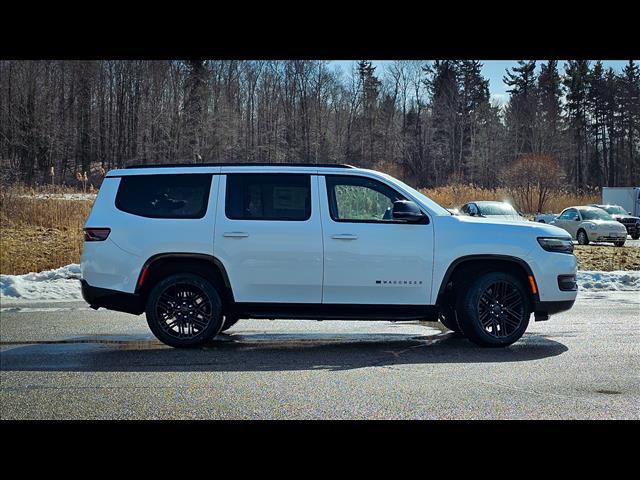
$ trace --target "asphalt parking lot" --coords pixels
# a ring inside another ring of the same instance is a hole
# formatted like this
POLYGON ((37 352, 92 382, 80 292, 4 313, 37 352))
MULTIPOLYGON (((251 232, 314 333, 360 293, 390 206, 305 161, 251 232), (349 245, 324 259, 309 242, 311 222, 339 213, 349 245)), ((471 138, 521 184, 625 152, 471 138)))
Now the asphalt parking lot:
POLYGON ((158 343, 150 334, 144 317, 88 309, 82 302, 3 304, 0 319, 0 418, 5 419, 489 419, 640 419, 640 292, 616 293, 581 293, 573 309, 546 322, 531 323, 524 337, 508 349, 480 349, 431 323, 408 322, 266 321, 243 320, 203 349, 175 350, 158 343))

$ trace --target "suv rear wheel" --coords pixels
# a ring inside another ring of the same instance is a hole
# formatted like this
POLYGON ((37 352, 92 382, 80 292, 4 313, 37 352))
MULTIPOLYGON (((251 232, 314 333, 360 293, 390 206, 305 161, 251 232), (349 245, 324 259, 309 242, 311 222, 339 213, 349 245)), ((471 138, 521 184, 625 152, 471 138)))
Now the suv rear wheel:
POLYGON ((458 304, 458 321, 465 336, 475 344, 486 347, 502 347, 510 345, 520 339, 528 326, 531 308, 527 293, 521 282, 512 275, 501 272, 490 272, 482 275, 470 283, 460 297, 458 304))
POLYGON ((158 283, 152 290, 147 301, 146 314, 148 325, 156 337, 164 343, 173 347, 185 348, 200 346, 214 337, 219 331, 222 326, 223 320, 220 297, 212 284, 200 276, 189 274, 177 274, 168 277, 158 283))

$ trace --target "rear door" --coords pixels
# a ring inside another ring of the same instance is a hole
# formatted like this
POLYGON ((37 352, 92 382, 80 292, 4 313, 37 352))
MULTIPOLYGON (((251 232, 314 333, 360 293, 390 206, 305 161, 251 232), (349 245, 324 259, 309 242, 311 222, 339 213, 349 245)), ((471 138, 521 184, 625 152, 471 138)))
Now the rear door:
POLYGON ((405 224, 392 218, 393 201, 407 199, 389 185, 368 177, 343 175, 319 176, 324 245, 324 269, 323 304, 398 305, 423 305, 428 303, 433 262, 433 224, 405 224))
POLYGON ((314 175, 306 173, 229 173, 221 177, 216 220, 214 248, 215 255, 225 266, 236 302, 320 303, 322 294, 322 242, 317 183, 314 175))

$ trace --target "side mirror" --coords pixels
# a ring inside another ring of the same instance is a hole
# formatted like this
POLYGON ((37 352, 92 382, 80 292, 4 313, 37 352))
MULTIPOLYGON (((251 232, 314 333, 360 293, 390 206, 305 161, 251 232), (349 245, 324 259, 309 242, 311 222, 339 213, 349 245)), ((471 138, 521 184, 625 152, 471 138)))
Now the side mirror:
POLYGON ((468 208, 468 212, 470 216, 480 216, 480 213, 478 207, 474 204, 470 204, 468 208))
POLYGON ((392 213, 394 219, 398 220, 402 220, 411 223, 418 223, 424 221, 427 217, 423 214, 419 208, 414 202, 404 200, 400 200, 395 202, 394 201, 392 213))

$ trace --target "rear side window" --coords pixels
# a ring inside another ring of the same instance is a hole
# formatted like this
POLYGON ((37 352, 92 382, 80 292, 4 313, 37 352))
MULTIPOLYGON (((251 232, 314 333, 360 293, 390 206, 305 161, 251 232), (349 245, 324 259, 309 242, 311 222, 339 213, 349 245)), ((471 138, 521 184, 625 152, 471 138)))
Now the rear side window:
POLYGON ((121 178, 116 198, 116 209, 139 216, 154 218, 189 219, 195 219, 204 217, 207 210, 212 174, 162 174, 154 175, 125 176, 121 178))
POLYGON ((311 214, 311 198, 310 175, 296 174, 227 174, 225 212, 228 219, 303 221, 309 219, 311 214))

